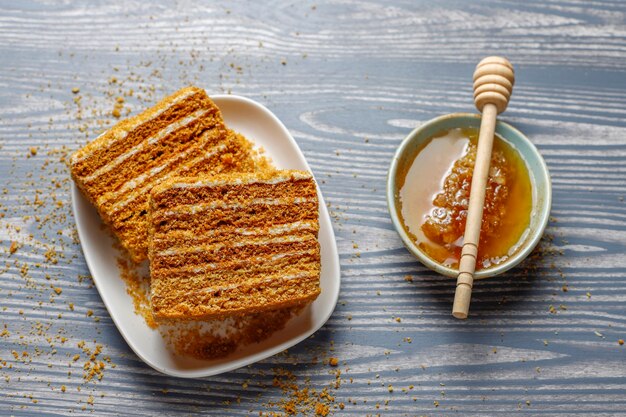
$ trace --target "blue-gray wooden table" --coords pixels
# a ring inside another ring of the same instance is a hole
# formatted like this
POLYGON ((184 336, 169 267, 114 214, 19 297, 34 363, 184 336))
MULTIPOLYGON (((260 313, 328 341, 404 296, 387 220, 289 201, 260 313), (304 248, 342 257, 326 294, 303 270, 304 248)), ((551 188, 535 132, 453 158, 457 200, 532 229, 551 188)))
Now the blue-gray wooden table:
POLYGON ((626 333, 626 2, 606 0, 477 1, 345 0, 319 1, 33 1, 0 1, 0 415, 257 415, 270 412, 283 413, 291 401, 301 413, 315 414, 296 394, 328 392, 320 401, 334 415, 552 415, 626 415, 626 346, 619 345, 626 333), (71 213, 66 156, 116 120, 111 113, 133 114, 188 83, 201 86, 211 93, 231 92, 258 100, 275 112, 293 134, 309 162, 330 207, 341 258, 341 296, 334 315, 318 333, 287 352, 237 371, 205 379, 187 380, 159 375, 132 353, 113 324, 88 274, 71 213), (449 315, 455 282, 428 271, 406 251, 391 224, 385 201, 386 173, 396 146, 415 127, 439 114, 473 111, 471 75, 480 58, 494 54, 506 55, 516 66, 517 83, 510 106, 501 118, 522 130, 539 147, 551 171, 554 191, 551 222, 538 250, 521 266, 502 276, 476 284, 470 320, 458 322, 449 315), (340 360, 336 369, 327 363, 332 356, 340 360), (101 359, 105 369, 93 371, 101 359))

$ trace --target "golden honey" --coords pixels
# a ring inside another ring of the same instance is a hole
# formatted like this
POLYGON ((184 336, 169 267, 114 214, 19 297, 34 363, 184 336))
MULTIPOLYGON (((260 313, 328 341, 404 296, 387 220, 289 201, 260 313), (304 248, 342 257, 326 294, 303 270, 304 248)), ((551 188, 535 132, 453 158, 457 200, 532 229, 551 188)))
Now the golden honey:
MULTIPOLYGON (((399 196, 399 214, 405 229, 421 250, 437 262, 457 269, 463 241, 478 134, 478 129, 467 128, 444 131, 429 140, 417 152, 413 161, 406 169, 398 172, 399 196)), ((504 261, 518 250, 525 237, 530 221, 533 204, 532 185, 527 165, 519 153, 503 139, 496 135, 494 142, 485 199, 476 270, 488 268, 504 261)))

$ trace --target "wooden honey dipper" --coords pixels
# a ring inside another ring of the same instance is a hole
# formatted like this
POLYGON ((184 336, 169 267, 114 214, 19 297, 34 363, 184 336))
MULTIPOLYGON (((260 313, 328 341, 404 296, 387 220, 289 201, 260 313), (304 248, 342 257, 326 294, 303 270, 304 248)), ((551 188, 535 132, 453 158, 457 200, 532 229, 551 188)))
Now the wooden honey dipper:
POLYGON ((469 204, 456 288, 452 314, 458 319, 466 319, 468 315, 477 257, 485 196, 496 123, 496 116, 507 108, 514 82, 514 69, 510 62, 505 58, 493 56, 485 58, 479 62, 473 76, 474 101, 477 108, 482 114, 477 151, 471 186, 469 204))

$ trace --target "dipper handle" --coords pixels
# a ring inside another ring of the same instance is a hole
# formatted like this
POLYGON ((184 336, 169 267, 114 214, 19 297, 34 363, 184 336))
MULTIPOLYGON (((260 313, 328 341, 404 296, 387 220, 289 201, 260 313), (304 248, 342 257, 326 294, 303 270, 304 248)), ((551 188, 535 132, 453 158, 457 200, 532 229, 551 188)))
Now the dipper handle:
POLYGON ((478 64, 474 73, 474 99, 476 107, 482 114, 477 151, 470 192, 470 197, 458 275, 452 314, 458 319, 466 319, 468 315, 477 257, 485 195, 496 123, 496 116, 506 109, 511 95, 514 82, 514 71, 512 65, 507 59, 500 57, 487 57, 478 64))

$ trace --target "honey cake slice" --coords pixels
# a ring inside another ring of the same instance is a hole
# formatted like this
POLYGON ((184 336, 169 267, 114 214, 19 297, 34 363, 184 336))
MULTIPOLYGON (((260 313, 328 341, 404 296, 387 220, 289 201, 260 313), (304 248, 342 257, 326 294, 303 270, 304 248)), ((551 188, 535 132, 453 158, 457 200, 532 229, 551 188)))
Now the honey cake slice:
POLYGON ((174 176, 235 171, 248 172, 256 169, 252 148, 249 142, 225 127, 220 111, 204 90, 194 87, 186 87, 166 98, 153 107, 134 117, 122 121, 73 154, 70 161, 71 175, 80 190, 96 208, 104 222, 108 224, 135 263, 147 258, 147 226, 148 192, 152 187, 174 176))
POLYGON ((211 177, 183 178, 168 180, 152 189, 150 196, 150 237, 149 250, 151 281, 151 298, 153 313, 157 320, 178 319, 196 320, 262 312, 311 302, 320 294, 320 256, 317 188, 313 176, 309 172, 294 170, 279 170, 261 173, 216 175, 211 177))

